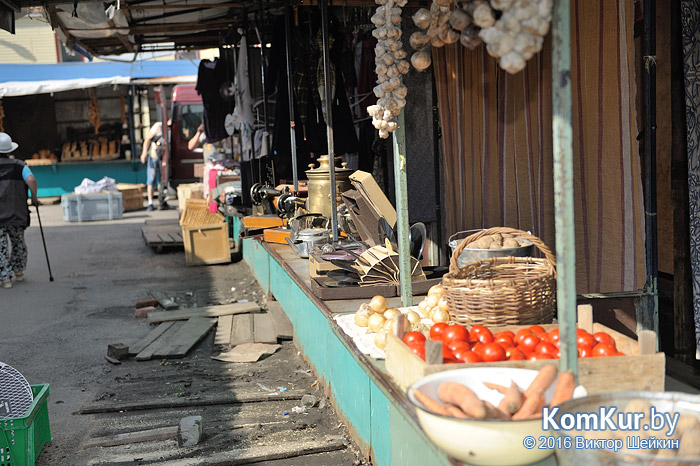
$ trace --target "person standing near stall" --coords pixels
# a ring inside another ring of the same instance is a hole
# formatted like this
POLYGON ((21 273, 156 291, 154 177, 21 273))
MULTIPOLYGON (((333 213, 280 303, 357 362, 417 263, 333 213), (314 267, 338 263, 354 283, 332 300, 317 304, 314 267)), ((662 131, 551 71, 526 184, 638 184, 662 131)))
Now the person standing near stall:
MULTIPOLYGON (((161 161, 163 158, 163 123, 156 121, 152 126, 145 141, 143 141, 143 148, 141 151, 141 163, 148 163, 146 170, 146 194, 148 198, 148 207, 145 209, 149 211, 153 210, 153 191, 157 190, 160 183, 162 166, 161 161)), ((161 199, 158 209, 164 210, 169 208, 167 203, 161 199)), ((168 126, 170 126, 170 120, 168 120, 168 126)))
POLYGON ((29 215, 27 189, 31 191, 32 204, 38 207, 39 203, 37 193, 38 186, 35 178, 24 161, 9 158, 9 154, 18 148, 18 144, 14 142, 8 134, 0 132, 0 283, 3 288, 9 288, 13 287, 12 276, 18 282, 23 281, 27 262, 27 249, 23 233, 29 224, 29 215))

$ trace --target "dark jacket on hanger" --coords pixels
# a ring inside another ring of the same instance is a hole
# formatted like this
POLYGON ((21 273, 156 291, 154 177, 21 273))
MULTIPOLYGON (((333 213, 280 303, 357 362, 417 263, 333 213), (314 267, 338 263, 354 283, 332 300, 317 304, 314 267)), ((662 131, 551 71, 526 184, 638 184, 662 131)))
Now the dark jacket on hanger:
POLYGON ((220 91, 221 87, 226 80, 226 74, 225 61, 216 59, 212 61, 208 60, 201 60, 199 65, 196 89, 198 93, 202 98, 204 108, 203 117, 206 137, 208 142, 215 142, 225 138, 229 137, 224 126, 224 121, 228 110, 228 106, 221 96, 220 91))

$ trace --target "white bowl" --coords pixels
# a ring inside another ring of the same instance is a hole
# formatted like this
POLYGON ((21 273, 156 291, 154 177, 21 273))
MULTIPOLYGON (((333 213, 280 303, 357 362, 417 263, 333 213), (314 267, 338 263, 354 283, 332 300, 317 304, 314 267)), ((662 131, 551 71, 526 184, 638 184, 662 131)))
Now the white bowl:
MULTIPOLYGON (((538 371, 534 370, 513 368, 488 367, 480 368, 476 367, 441 372, 424 377, 408 388, 407 396, 416 408, 418 419, 427 436, 441 449, 451 456, 466 463, 482 466, 513 466, 530 464, 542 460, 551 454, 553 450, 536 448, 528 449, 523 446, 524 437, 531 436, 536 440, 542 435, 550 434, 541 430, 541 419, 514 421, 461 419, 436 414, 426 409, 414 396, 413 390, 418 389, 438 401, 437 390, 439 385, 444 382, 456 382, 464 385, 474 391, 479 398, 496 406, 504 395, 486 387, 482 382, 487 382, 509 386, 512 380, 524 391, 536 377, 538 371)), ((575 398, 585 396, 588 392, 581 386, 577 386, 574 393, 575 398)), ((545 393, 545 401, 549 402, 553 394, 555 382, 545 393)))

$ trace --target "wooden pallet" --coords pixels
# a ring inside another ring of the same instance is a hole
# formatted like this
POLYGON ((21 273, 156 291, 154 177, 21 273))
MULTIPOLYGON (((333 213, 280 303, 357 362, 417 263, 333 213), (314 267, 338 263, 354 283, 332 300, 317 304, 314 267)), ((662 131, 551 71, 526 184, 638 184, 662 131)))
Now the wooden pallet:
POLYGON ((182 229, 176 220, 171 222, 165 223, 151 224, 147 223, 142 228, 142 233, 145 241, 148 246, 153 248, 160 252, 164 248, 170 248, 175 247, 180 248, 184 248, 184 241, 182 235, 182 229))

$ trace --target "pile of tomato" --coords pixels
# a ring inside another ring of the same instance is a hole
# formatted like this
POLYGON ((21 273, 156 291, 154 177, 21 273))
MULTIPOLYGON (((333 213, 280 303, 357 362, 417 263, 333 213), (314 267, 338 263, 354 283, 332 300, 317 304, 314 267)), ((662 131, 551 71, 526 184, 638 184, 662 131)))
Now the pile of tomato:
MULTIPOLYGON (((504 331, 493 333, 483 325, 475 325, 468 330, 459 324, 436 323, 430 329, 430 339, 442 342, 443 363, 465 363, 524 360, 560 359, 560 341, 558 328, 547 332, 543 327, 536 325, 521 329, 516 332, 504 331)), ((614 339, 605 332, 590 333, 582 329, 577 329, 577 348, 579 358, 625 355, 617 350, 614 339)), ((414 353, 425 359, 425 348, 426 336, 419 332, 413 331, 405 334, 403 340, 414 353)))

